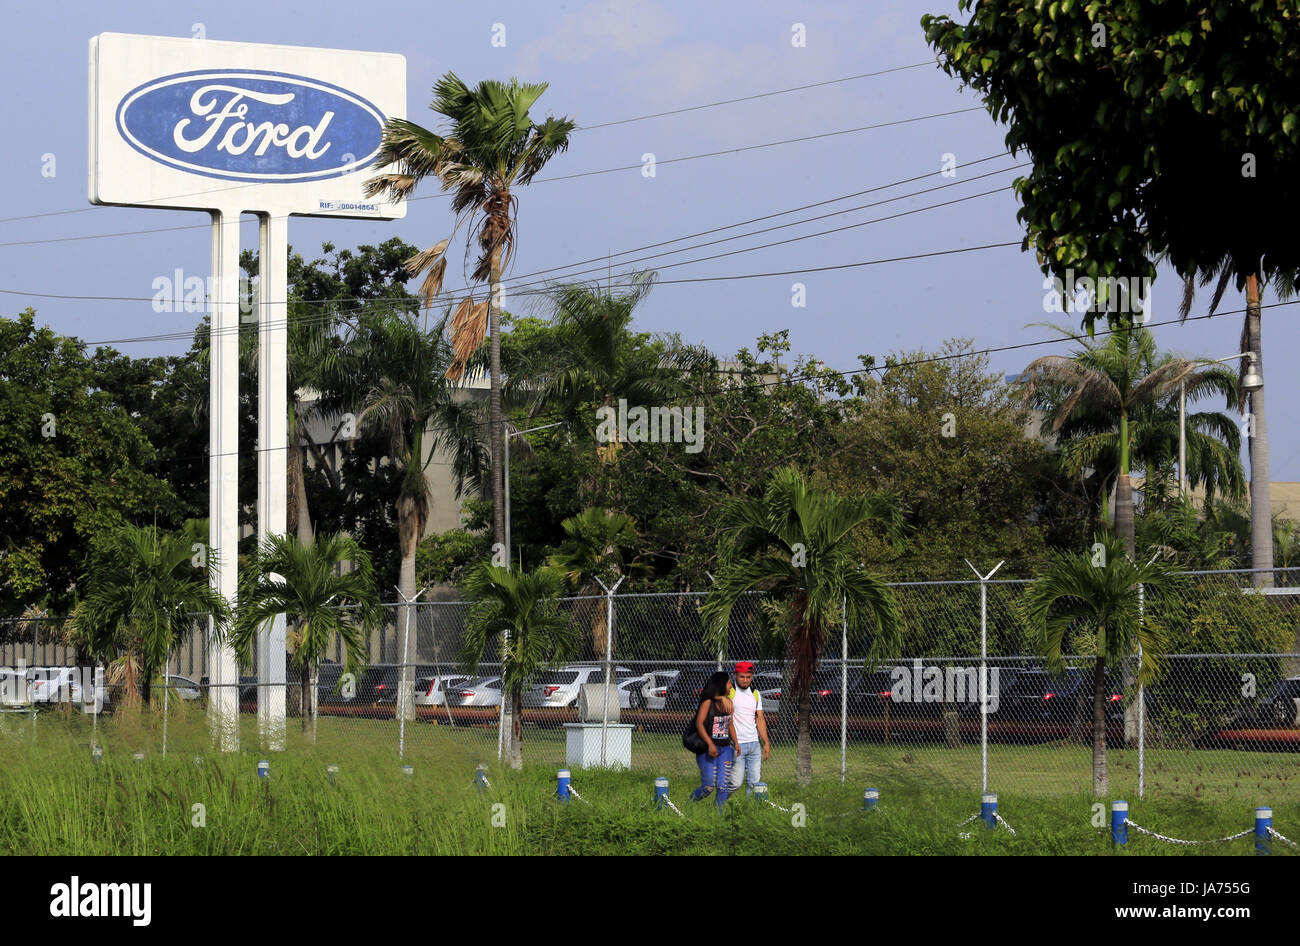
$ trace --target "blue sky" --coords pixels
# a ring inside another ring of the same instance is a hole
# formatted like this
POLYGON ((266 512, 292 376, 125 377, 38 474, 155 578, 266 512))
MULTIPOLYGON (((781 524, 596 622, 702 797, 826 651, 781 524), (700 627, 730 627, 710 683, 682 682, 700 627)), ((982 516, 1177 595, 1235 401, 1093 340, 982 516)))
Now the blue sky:
MULTIPOLYGON (((932 60, 918 22, 924 12, 957 14, 954 1, 702 3, 638 0, 559 4, 491 3, 466 7, 395 0, 373 9, 353 4, 169 3, 36 3, 8 13, 0 54, 7 91, 0 217, 76 212, 0 223, 0 245, 0 257, 0 289, 52 294, 150 298, 159 275, 208 273, 210 250, 205 214, 89 206, 86 196, 87 40, 105 30, 190 37, 200 23, 208 39, 399 52, 408 58, 408 117, 432 125, 429 88, 448 69, 470 82, 512 76, 551 83, 533 113, 568 115, 586 126, 932 60), (184 226, 191 229, 69 242, 68 237, 184 226), (791 45, 795 23, 805 26, 806 47, 791 45), (492 46, 493 26, 505 25, 505 47, 492 46), (55 156, 55 176, 43 176, 47 153, 55 156)), ((928 66, 793 93, 575 133, 570 150, 547 167, 546 178, 635 164, 651 152, 660 163, 653 179, 631 170, 535 184, 521 193, 515 276, 662 241, 929 173, 927 180, 756 225, 755 229, 954 181, 937 174, 946 153, 963 163, 1002 152, 1004 130, 981 111, 673 164, 670 159, 969 108, 980 103, 937 68, 928 66)), ((1031 256, 1005 248, 804 275, 659 285, 639 311, 642 329, 677 332, 726 356, 763 333, 788 328, 794 349, 842 370, 857 368, 857 354, 940 347, 946 337, 973 337, 981 349, 1053 337, 1033 322, 1076 320, 1045 313, 1043 279, 1031 256), (793 282, 806 285, 806 308, 791 307, 793 282)), ((946 207, 767 249, 661 270, 664 280, 803 269, 1019 240, 1015 198, 1005 189, 946 207)), ((0 314, 12 316, 31 304, 44 324, 90 341, 189 331, 198 315, 154 312, 149 301, 75 300, 0 294, 0 314)), ((1273 480, 1300 480, 1297 416, 1288 409, 1300 398, 1291 310, 1265 311, 1264 334, 1273 480)), ((289 239, 309 259, 326 239, 345 247, 396 236, 423 247, 447 236, 452 221, 443 198, 414 201, 402 222, 292 220, 289 239)), ((1010 171, 938 192, 638 264, 668 264, 837 227, 1010 185, 1010 171)), ((1213 358, 1236 353, 1241 317, 1232 312, 1211 320, 1154 328, 1160 348, 1213 358)), ((1166 272, 1154 285, 1153 320, 1174 319, 1180 285, 1166 272)), ((1059 343, 992 356, 995 369, 1012 374, 1038 355, 1070 349, 1059 343)), ((136 356, 183 351, 187 342, 116 344, 136 356)), ((1018 163, 1004 157, 958 173, 957 180, 1018 163)), ((460 255, 452 254, 447 286, 461 286, 460 255)), ((254 248, 257 228, 246 218, 243 246, 254 248)), ((1237 309, 1244 300, 1230 292, 1220 309, 1237 309)), ((652 252, 732 235, 729 231, 652 252)))

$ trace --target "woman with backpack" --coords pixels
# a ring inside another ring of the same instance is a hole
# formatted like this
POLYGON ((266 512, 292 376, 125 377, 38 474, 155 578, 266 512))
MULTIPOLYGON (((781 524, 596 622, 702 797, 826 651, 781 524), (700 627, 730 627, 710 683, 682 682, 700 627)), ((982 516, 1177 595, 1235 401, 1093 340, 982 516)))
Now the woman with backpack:
POLYGON ((728 798, 730 770, 737 741, 732 719, 733 705, 729 698, 730 678, 726 671, 718 671, 712 675, 701 690, 700 701, 691 726, 683 736, 684 744, 695 752, 701 773, 701 785, 691 795, 692 800, 700 801, 716 790, 716 804, 720 808, 728 798))

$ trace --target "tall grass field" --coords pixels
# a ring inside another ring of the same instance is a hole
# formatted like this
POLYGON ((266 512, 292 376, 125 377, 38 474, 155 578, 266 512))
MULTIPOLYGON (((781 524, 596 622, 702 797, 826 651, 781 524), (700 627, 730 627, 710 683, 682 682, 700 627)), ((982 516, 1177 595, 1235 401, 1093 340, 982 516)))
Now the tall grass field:
MULTIPOLYGON (((991 785, 1010 831, 965 821, 979 809, 978 748, 972 774, 969 749, 855 747, 847 779, 840 784, 838 747, 817 749, 812 787, 797 787, 788 750, 764 766, 772 805, 733 795, 724 808, 688 799, 699 778, 692 757, 670 736, 646 736, 632 771, 573 768, 572 783, 582 797, 562 805, 555 797, 555 770, 564 763, 561 732, 527 729, 524 739, 525 768, 516 773, 497 764, 493 732, 410 723, 403 758, 398 759, 394 722, 323 718, 315 744, 290 720, 288 750, 272 753, 257 748, 256 717, 243 718, 242 751, 222 755, 211 748, 201 710, 168 718, 168 752, 162 755, 158 713, 122 713, 93 725, 87 717, 49 712, 0 720, 0 853, 80 855, 351 855, 358 854, 477 855, 845 854, 850 855, 1253 855, 1252 838, 1214 845, 1181 847, 1131 832, 1126 849, 1111 848, 1108 798, 1102 816, 1087 789, 1086 748, 991 746, 991 785), (655 809, 653 777, 669 777, 669 796, 681 812, 655 809), (862 811, 863 788, 881 791, 876 811, 862 811), (490 788, 474 787, 475 767, 487 763, 490 788), (269 760, 270 777, 259 779, 257 764, 269 760), (103 750, 100 762, 92 760, 92 739, 103 750), (332 781, 326 766, 339 766, 332 781)), ((1189 758, 1184 771, 1149 771, 1146 800, 1131 789, 1129 751, 1111 753, 1114 797, 1128 799, 1132 820, 1162 834, 1194 841, 1224 837, 1251 827, 1255 804, 1272 804, 1275 828, 1294 840, 1300 838, 1300 813, 1294 757, 1275 753, 1232 753, 1232 766, 1189 758), (1185 791, 1162 792, 1155 783, 1176 777, 1198 780, 1185 791)), ((1275 839, 1275 855, 1299 853, 1275 839)))

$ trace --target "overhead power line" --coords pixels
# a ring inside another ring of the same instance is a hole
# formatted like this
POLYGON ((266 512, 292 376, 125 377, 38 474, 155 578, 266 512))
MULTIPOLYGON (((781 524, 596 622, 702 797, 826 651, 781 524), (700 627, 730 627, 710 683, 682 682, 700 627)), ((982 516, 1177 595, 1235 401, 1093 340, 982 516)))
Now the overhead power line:
POLYGON ((592 130, 632 123, 655 118, 685 113, 800 91, 868 78, 927 66, 934 67, 936 63, 932 60, 927 60, 922 62, 901 66, 783 89, 760 93, 693 106, 658 112, 631 118, 579 126, 574 130, 592 130))
MULTIPOLYGON (((574 130, 592 130, 721 106, 740 102, 873 77, 926 66, 934 66, 933 61, 928 60, 923 62, 828 80, 810 84, 677 109, 579 127, 574 130)), ((90 212, 99 208, 90 206, 0 218, 2 223, 90 212)), ((174 200, 213 192, 206 191, 174 195, 159 200, 174 200)), ((221 189, 217 192, 234 191, 257 185, 249 184, 241 184, 221 189)), ((603 171, 594 173, 609 173, 603 171)))
MULTIPOLYGON (((931 176, 939 172, 930 172, 924 175, 900 180, 843 196, 820 201, 783 211, 665 241, 658 242, 593 259, 537 271, 517 278, 521 279, 582 265, 587 262, 602 261, 646 249, 667 245, 697 236, 716 233, 752 222, 775 218, 802 210, 844 200, 862 194, 875 192, 931 176)), ((898 200, 904 199, 941 189, 959 185, 1013 169, 1007 168, 936 187, 925 189, 857 207, 805 219, 774 227, 737 235, 727 239, 736 239, 790 226, 796 226, 819 219, 898 200)), ((0 289, 0 293, 36 298, 47 298, 76 301, 151 301, 156 297, 84 295, 53 293, 26 290, 0 289)), ((444 290, 438 294, 438 298, 454 298, 466 292, 476 291, 467 286, 452 290, 444 290)), ((507 292, 517 295, 526 294, 522 290, 533 284, 506 282, 505 287, 507 292)), ((294 304, 309 305, 338 305, 337 300, 293 300, 294 304)), ((381 297, 370 299, 365 302, 411 302, 412 298, 404 297, 381 297)), ((714 244, 722 241, 712 241, 708 243, 684 247, 662 256, 714 244)), ((973 161, 957 167, 965 167, 1003 156, 1005 153, 973 161)), ((170 333, 166 338, 185 337, 177 333, 170 333)), ((919 212, 928 208, 919 208, 905 213, 919 212)), ((567 274, 564 278, 578 274, 567 274)), ((623 261, 618 265, 624 265, 627 261, 623 261)))

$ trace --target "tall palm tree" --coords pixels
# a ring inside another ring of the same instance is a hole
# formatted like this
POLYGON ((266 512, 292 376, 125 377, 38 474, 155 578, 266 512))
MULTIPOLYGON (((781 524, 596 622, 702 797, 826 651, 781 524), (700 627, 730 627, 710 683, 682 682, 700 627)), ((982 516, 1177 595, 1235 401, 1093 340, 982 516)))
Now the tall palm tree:
MULTIPOLYGON (((427 329, 418 318, 396 312, 372 311, 359 318, 337 350, 327 353, 320 371, 326 409, 349 410, 355 414, 357 434, 370 427, 382 431, 387 440, 387 458, 401 470, 395 512, 400 553, 399 589, 408 601, 416 595, 416 550, 431 515, 433 499, 426 471, 440 448, 450 453, 458 498, 467 491, 480 491, 485 467, 482 445, 482 427, 477 406, 464 395, 460 383, 447 378, 446 370, 454 356, 445 332, 446 318, 427 329)), ((407 636, 413 621, 407 605, 399 622, 403 660, 397 710, 404 719, 413 717, 413 669, 404 663, 409 650, 407 636)))
MULTIPOLYGON (((620 398, 635 406, 659 406, 692 394, 691 374, 714 365, 714 357, 702 348, 682 344, 674 339, 655 339, 632 332, 633 312, 654 285, 654 272, 639 272, 632 275, 626 292, 613 292, 595 283, 563 283, 549 291, 556 326, 564 331, 559 352, 548 355, 547 363, 538 365, 534 376, 512 380, 510 394, 526 390, 531 396, 533 416, 549 410, 572 422, 586 420, 592 407, 616 407, 620 398)), ((614 459, 620 446, 617 441, 599 449, 602 460, 614 459)))
POLYGON ((382 614, 369 555, 348 535, 323 533, 307 544, 288 534, 263 536, 241 575, 239 607, 230 641, 241 662, 248 663, 262 623, 282 613, 293 626, 286 639, 299 671, 302 728, 305 733, 309 715, 312 721, 312 742, 316 741, 317 670, 336 636, 342 643, 346 654, 344 672, 357 673, 365 662, 367 633, 382 623, 382 614), (340 571, 344 563, 350 563, 350 571, 340 571))
POLYGON ((1136 653, 1139 644, 1142 649, 1142 668, 1136 679, 1146 686, 1162 669, 1166 640, 1156 624, 1142 621, 1138 588, 1143 588, 1148 601, 1174 589, 1178 578, 1164 563, 1135 564, 1118 538, 1105 533, 1096 540, 1105 547, 1105 565, 1095 564, 1094 552, 1072 553, 1054 552, 1046 571, 1031 584, 1022 602, 1033 642, 1051 672, 1060 673, 1065 669, 1063 654, 1086 641, 1093 643, 1095 651, 1092 716, 1093 765, 1092 782, 1094 797, 1104 797, 1109 790, 1106 758, 1105 669, 1136 653))
MULTIPOLYGON (((391 119, 386 123, 377 164, 395 169, 367 181, 366 196, 382 195, 397 202, 408 197, 423 178, 438 177, 444 191, 453 192, 451 208, 457 218, 456 227, 471 225, 479 249, 471 279, 490 282, 487 298, 478 303, 469 296, 458 305, 452 326, 455 357, 447 370, 450 378, 458 378, 487 331, 490 338, 490 441, 495 541, 504 545, 504 512, 502 504, 502 436, 500 342, 501 279, 515 248, 518 198, 514 188, 528 185, 553 157, 567 150, 574 120, 550 117, 541 123, 533 122, 528 112, 549 85, 487 80, 472 89, 451 71, 436 82, 431 108, 448 122, 445 136, 405 119, 391 119)), ((407 264, 412 275, 427 274, 421 289, 427 305, 440 292, 446 269, 445 252, 452 238, 448 238, 412 257, 407 264)))
MULTIPOLYGON (((1113 474, 1115 483, 1115 531, 1131 558, 1136 548, 1131 473, 1140 447, 1142 464, 1154 468, 1167 453, 1172 432, 1167 403, 1183 382, 1190 399, 1211 392, 1234 396, 1236 383, 1228 370, 1196 360, 1158 354, 1152 333, 1139 325, 1122 324, 1098 343, 1056 326, 1049 326, 1084 345, 1071 356, 1048 355, 1029 363, 1020 378, 1026 400, 1053 414, 1052 429, 1065 439, 1064 457, 1067 468, 1075 475, 1090 467, 1101 471, 1103 497, 1113 474)), ((1189 460, 1196 463, 1195 482, 1189 462, 1189 482, 1218 483, 1231 492, 1239 488, 1242 476, 1231 445, 1238 443, 1236 425, 1222 414, 1197 415, 1189 426, 1189 460)))
POLYGON ((68 632, 69 642, 94 658, 109 664, 110 680, 124 683, 129 700, 135 697, 138 684, 142 683, 144 702, 151 702, 151 678, 164 666, 171 652, 193 630, 195 614, 209 615, 220 632, 230 621, 230 606, 207 581, 207 568, 215 567, 215 557, 201 569, 194 565, 191 535, 161 531, 155 526, 140 527, 125 523, 110 531, 92 550, 85 577, 79 585, 87 590, 68 632))
MULTIPOLYGON (((1216 283, 1208 314, 1215 312, 1229 284, 1235 281, 1238 287, 1245 289, 1247 303, 1239 344, 1241 350, 1256 353, 1255 368, 1262 376, 1263 364, 1261 290, 1267 281, 1258 260, 1246 265, 1226 255, 1183 277, 1183 294, 1179 309, 1180 320, 1187 320, 1193 304, 1198 277, 1202 286, 1216 283)), ((1253 429, 1249 444, 1251 471, 1251 545, 1252 569, 1268 569, 1274 567, 1270 471, 1270 449, 1266 423, 1264 390, 1248 392, 1239 387, 1238 410, 1244 410, 1249 400, 1253 429)), ((1285 300, 1297 294, 1297 273, 1276 270, 1271 277, 1279 296, 1285 300)), ((1273 586, 1272 574, 1265 571, 1256 571, 1255 586, 1273 586)), ((1239 361, 1239 379, 1243 379, 1250 366, 1246 358, 1239 361)))
POLYGON ((567 518, 561 524, 566 536, 558 550, 548 558, 549 565, 561 573, 569 589, 587 599, 584 603, 592 632, 593 647, 597 656, 604 656, 607 641, 606 609, 600 600, 602 580, 608 588, 621 577, 630 573, 649 571, 648 566, 632 561, 632 551, 639 539, 634 518, 626 515, 589 507, 578 515, 567 518))
POLYGON ((723 567, 701 610, 705 630, 717 643, 725 642, 731 613, 740 596, 752 590, 766 591, 778 612, 776 631, 783 636, 788 659, 793 663, 792 685, 798 696, 796 776, 802 786, 811 782, 810 686, 827 633, 842 621, 859 633, 872 627, 870 654, 874 657, 895 651, 900 643, 901 616, 892 592, 882 580, 861 570, 851 549, 851 534, 858 527, 884 517, 873 497, 843 497, 810 486, 793 467, 776 471, 762 498, 736 498, 723 512, 719 528, 729 546, 724 549, 723 567))
POLYGON ((476 674, 478 666, 497 639, 501 638, 502 684, 511 708, 510 718, 513 734, 508 743, 507 759, 512 768, 522 768, 521 740, 522 736, 521 715, 522 691, 525 684, 544 668, 558 666, 575 656, 579 647, 579 636, 566 616, 560 611, 556 600, 563 586, 560 574, 545 567, 529 572, 483 564, 468 575, 465 591, 473 603, 462 647, 462 662, 469 673, 476 674))

